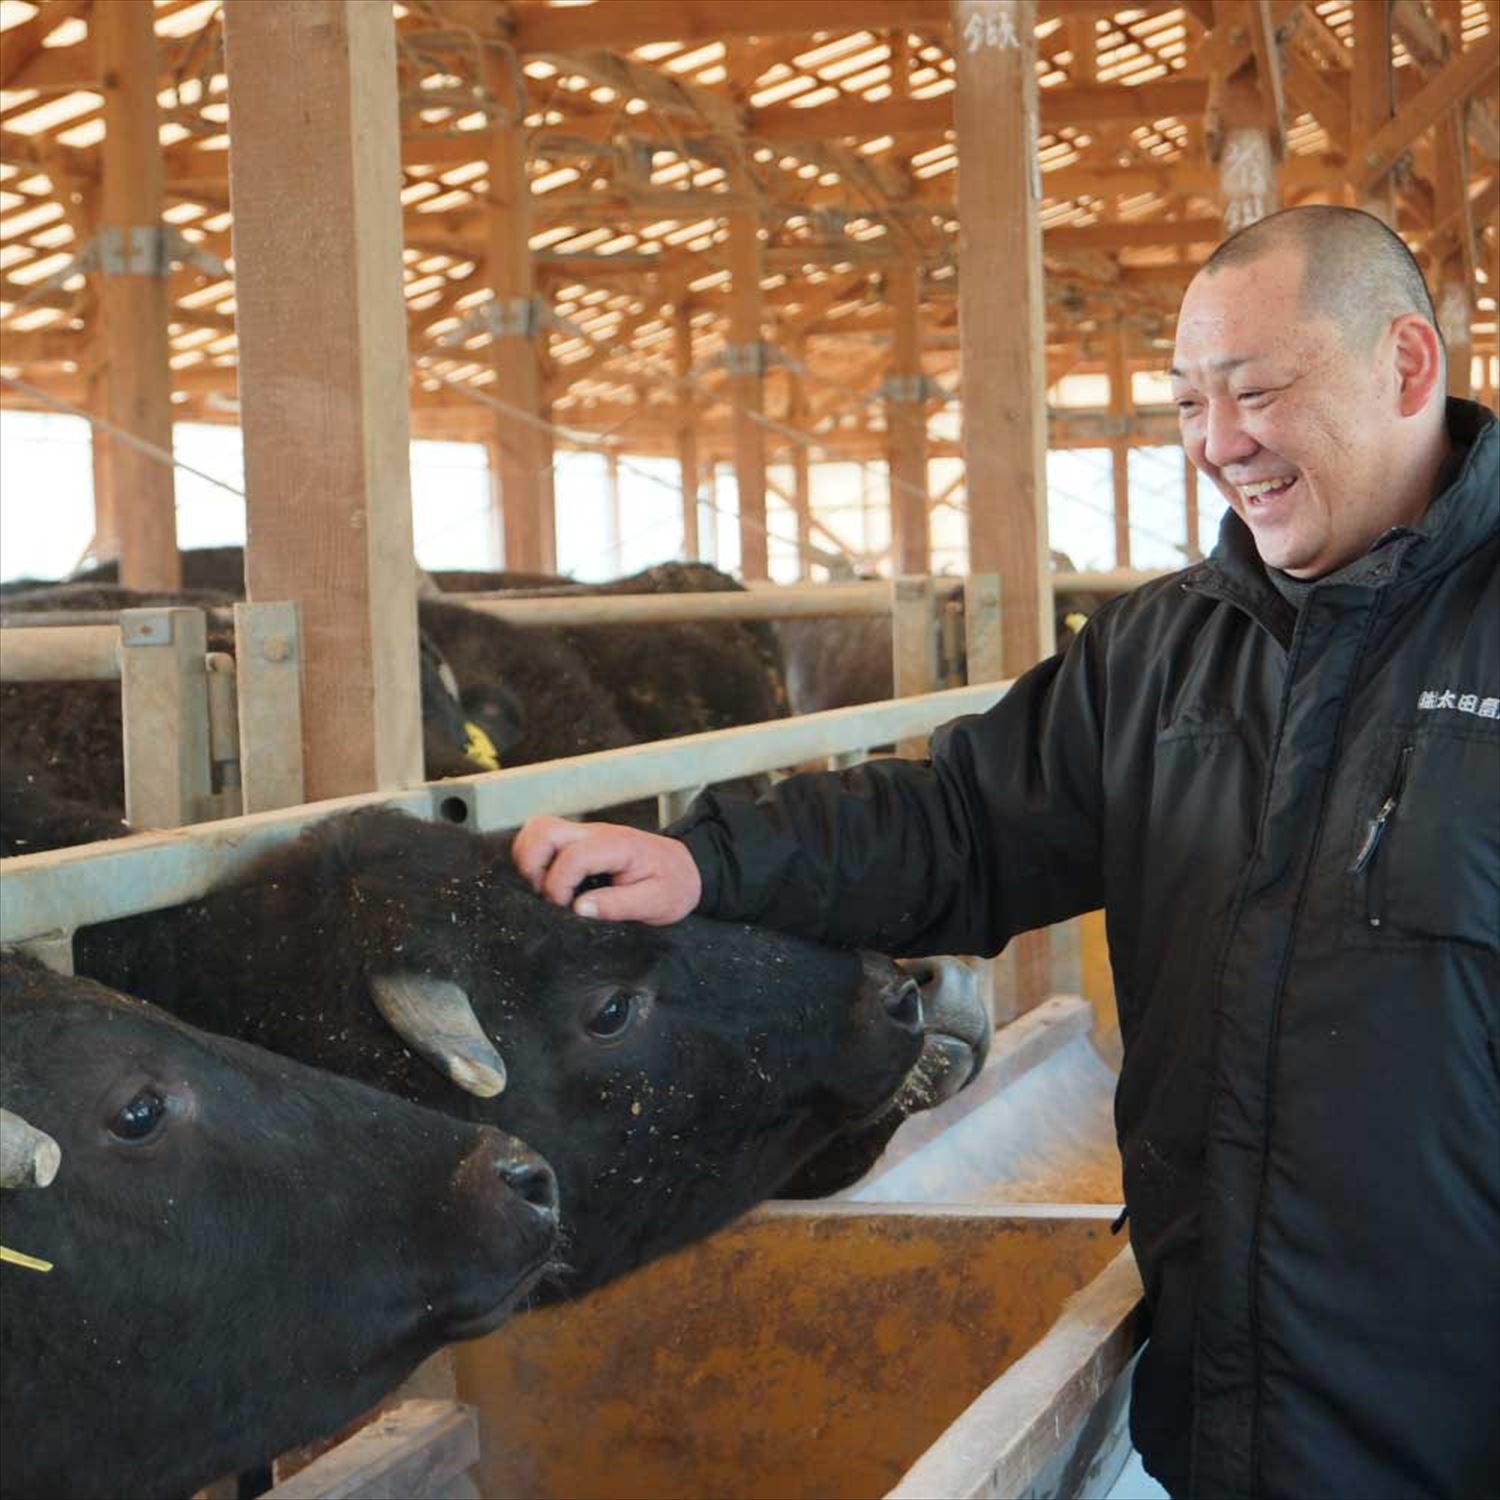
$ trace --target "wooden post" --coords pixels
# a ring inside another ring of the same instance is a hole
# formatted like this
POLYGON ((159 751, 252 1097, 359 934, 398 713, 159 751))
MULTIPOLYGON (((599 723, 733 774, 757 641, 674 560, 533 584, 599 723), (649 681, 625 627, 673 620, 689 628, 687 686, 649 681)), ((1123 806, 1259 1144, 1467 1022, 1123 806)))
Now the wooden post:
MULTIPOLYGON (((1432 280, 1440 328, 1446 341, 1448 395, 1466 399, 1472 396, 1473 339, 1472 327, 1477 281, 1473 222, 1468 193, 1469 175, 1467 117, 1469 103, 1461 100, 1437 126, 1433 167, 1435 183, 1435 217, 1440 224, 1456 217, 1459 224, 1452 241, 1443 240, 1435 247, 1436 259, 1432 280)), ((1462 52, 1462 0, 1439 0, 1437 15, 1452 56, 1462 52)))
POLYGON ((422 775, 411 514, 394 19, 390 8, 348 0, 282 0, 276 5, 229 5, 224 20, 230 110, 235 124, 230 170, 248 518, 247 583, 251 600, 294 600, 300 605, 305 695, 304 764, 307 797, 314 800, 414 781, 422 775))
POLYGON ((144 829, 177 827, 202 819, 212 789, 205 616, 202 610, 189 608, 146 608, 122 610, 120 620, 121 701, 126 817, 133 827, 144 829))
POLYGON ((705 472, 705 497, 707 512, 707 530, 702 539, 702 560, 717 566, 719 555, 719 513, 718 508, 719 494, 717 480, 719 458, 715 456, 708 459, 705 472))
POLYGON ((622 515, 619 453, 612 449, 606 456, 606 549, 612 576, 620 577, 623 565, 622 554, 623 539, 622 532, 622 515))
POLYGON ((765 430, 758 418, 764 411, 764 346, 762 338, 763 309, 761 287, 762 253, 757 215, 751 210, 735 210, 728 215, 728 262, 731 275, 727 391, 732 404, 741 545, 741 577, 747 581, 769 577, 765 472, 765 430))
POLYGON ((966 679, 968 684, 1003 680, 1002 605, 998 575, 969 573, 964 580, 964 619, 966 658, 966 679))
MULTIPOLYGON (((99 427, 90 427, 94 527, 91 552, 96 561, 120 557, 119 527, 113 492, 113 460, 109 450, 110 436, 99 427)), ((92 412, 107 415, 109 408, 109 391, 107 378, 101 373, 97 373, 88 380, 88 409, 92 412)))
MULTIPOLYGON (((170 267, 163 232, 163 178, 157 100, 158 63, 151 0, 116 0, 91 10, 89 28, 95 68, 104 94, 98 229, 99 268, 95 278, 101 315, 108 418, 118 426, 170 453, 172 447, 167 282, 170 267)), ((113 506, 123 585, 143 589, 175 589, 181 583, 176 538, 174 471, 168 463, 114 440, 104 450, 107 468, 106 503, 113 506)))
POLYGON ((900 574, 927 574, 930 564, 927 468, 926 407, 920 351, 920 271, 915 261, 901 260, 891 267, 886 276, 886 293, 893 320, 893 357, 886 385, 885 407, 888 443, 892 539, 895 571, 900 574))
MULTIPOLYGON (((810 484, 810 445, 808 441, 791 440, 789 455, 793 476, 792 502, 796 515, 798 579, 805 581, 811 578, 812 556, 812 518, 810 484)), ((805 337, 797 335, 789 350, 791 361, 784 369, 787 385, 785 423, 805 439, 807 435, 808 417, 806 382, 803 375, 807 354, 805 337)))
MULTIPOLYGON (((545 510, 550 488, 543 483, 550 466, 541 425, 542 385, 538 351, 545 334, 545 310, 535 284, 529 239, 531 231, 531 197, 527 173, 527 138, 523 123, 525 103, 517 91, 517 68, 509 54, 492 45, 484 50, 485 87, 514 123, 496 123, 490 133, 486 268, 492 293, 494 396, 515 410, 495 414, 506 567, 531 571, 546 570, 549 551, 555 551, 555 524, 545 510)), ((477 30, 498 44, 496 7, 484 4, 469 7, 477 30)))
MULTIPOLYGON (((957 64, 955 119, 958 149, 959 301, 963 396, 963 448, 967 478, 970 571, 999 574, 1003 600, 1004 667, 1008 675, 1018 674, 1054 648, 1046 506, 1045 324, 1038 208, 1041 186, 1037 157, 1036 0, 953 0, 952 15, 957 64)), ((1051 991, 1047 933, 1025 934, 1014 943, 1018 1002, 1024 1010, 1040 1002, 1051 991)))
MULTIPOLYGON (((1363 165, 1365 143, 1388 121, 1393 113, 1393 75, 1391 51, 1390 0, 1364 0, 1352 8, 1352 37, 1350 100, 1350 160, 1357 168, 1363 165)), ((1357 205, 1394 227, 1395 215, 1392 182, 1387 173, 1369 193, 1361 195, 1357 205)))
POLYGON ((1131 542, 1129 484, 1129 431, 1132 397, 1123 319, 1117 316, 1111 324, 1108 335, 1108 363, 1113 481, 1116 568, 1131 567, 1131 542))
POLYGON ((237 706, 241 760, 242 811, 246 814, 297 805, 305 801, 300 670, 301 654, 297 606, 290 603, 235 603, 233 613, 236 648, 237 706))
POLYGON ((1203 556, 1200 538, 1200 522, 1198 498, 1198 470, 1184 452, 1184 477, 1185 529, 1186 554, 1189 561, 1196 561, 1203 556))
POLYGON ((679 384, 677 388, 677 440, 682 498, 682 555, 690 561, 700 557, 698 510, 698 492, 699 484, 696 421, 691 380, 693 364, 691 305, 680 296, 673 314, 675 371, 679 384))
POLYGON ((1210 53, 1211 80, 1203 134, 1208 158, 1219 167, 1225 237, 1275 212, 1279 205, 1277 165, 1285 154, 1285 99, 1279 47, 1276 42, 1269 0, 1219 0, 1214 9, 1215 25, 1205 49, 1210 53), (1244 61, 1243 46, 1250 44, 1250 58, 1244 61))
MULTIPOLYGON (((896 698, 925 694, 934 691, 937 685, 937 629, 936 596, 931 576, 899 576, 891 582, 891 620, 893 663, 893 691, 896 698)), ((929 755, 930 736, 918 736, 898 742, 895 753, 908 758, 921 759, 929 755)))

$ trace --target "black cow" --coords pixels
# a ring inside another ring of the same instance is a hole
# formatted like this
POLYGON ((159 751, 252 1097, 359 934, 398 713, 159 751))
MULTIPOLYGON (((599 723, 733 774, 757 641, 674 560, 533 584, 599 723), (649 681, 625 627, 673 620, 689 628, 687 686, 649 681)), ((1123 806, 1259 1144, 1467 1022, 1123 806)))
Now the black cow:
POLYGON ((491 1331, 524 1296, 550 1256, 557 1232, 556 1185, 544 1162, 513 1139, 231 1040, 205 1035, 152 1007, 7 953, 0 957, 0 1146, 4 1244, 22 1257, 0 1267, 0 1492, 7 1497, 184 1495, 222 1474, 262 1464, 280 1450, 332 1432, 363 1413, 443 1343, 491 1331))
MULTIPOLYGON (((124 824, 124 775, 119 684, 111 682, 42 682, 0 683, 0 759, 9 769, 0 782, 0 850, 9 855, 59 846, 67 820, 55 815, 52 804, 58 799, 94 810, 97 826, 90 832, 81 818, 74 821, 75 834, 97 839, 129 831, 124 824)), ((452 673, 432 639, 419 636, 419 672, 425 776, 432 779, 473 774, 494 766, 471 750, 470 730, 452 673)), ((180 605, 228 611, 233 596, 202 589, 173 592, 141 592, 105 583, 74 583, 19 592, 5 598, 5 612, 12 617, 55 610, 100 611, 180 605)), ((502 691, 496 693, 484 727, 492 741, 513 745, 519 733, 517 709, 502 691)), ((209 623, 209 650, 233 653, 233 631, 221 621, 209 623)))
POLYGON ((590 922, 540 900, 511 868, 507 839, 375 810, 333 819, 265 861, 242 883, 189 906, 80 931, 75 946, 78 969, 165 1005, 185 1018, 519 1135, 548 1156, 561 1182, 567 1270, 555 1290, 576 1294, 717 1228, 769 1195, 845 1130, 872 1131, 872 1154, 884 1143, 876 1124, 925 1052, 923 1087, 904 1101, 912 1109, 958 1089, 981 1057, 987 1028, 974 1008, 935 1017, 925 1035, 917 985, 888 961, 738 925, 691 918, 670 928, 590 922))

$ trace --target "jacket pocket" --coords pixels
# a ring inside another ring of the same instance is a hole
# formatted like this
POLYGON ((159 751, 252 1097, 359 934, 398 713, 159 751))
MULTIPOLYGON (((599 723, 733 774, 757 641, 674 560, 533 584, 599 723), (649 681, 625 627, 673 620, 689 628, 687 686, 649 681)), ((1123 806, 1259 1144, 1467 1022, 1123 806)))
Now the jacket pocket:
POLYGON ((1403 737, 1394 757, 1389 758, 1358 827, 1348 872, 1356 883, 1355 909, 1369 938, 1457 941, 1500 950, 1500 734, 1486 725, 1425 724, 1403 737))

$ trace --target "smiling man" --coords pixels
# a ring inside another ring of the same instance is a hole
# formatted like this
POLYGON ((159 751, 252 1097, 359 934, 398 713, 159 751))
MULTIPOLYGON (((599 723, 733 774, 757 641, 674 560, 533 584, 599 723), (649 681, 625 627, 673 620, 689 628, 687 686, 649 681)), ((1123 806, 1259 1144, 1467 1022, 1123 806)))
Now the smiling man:
POLYGON ((1229 240, 1195 278, 1181 308, 1173 372, 1186 451, 1231 504, 1212 558, 1105 605, 1064 654, 1037 665, 988 713, 939 730, 929 762, 879 761, 841 773, 788 778, 755 804, 707 794, 668 836, 536 818, 515 841, 516 862, 541 891, 587 915, 667 922, 694 910, 899 954, 996 953, 1013 935, 1104 905, 1125 1051, 1115 1107, 1131 1233, 1152 1321, 1133 1390, 1132 1433, 1149 1469, 1177 1496, 1469 1496, 1500 1493, 1500 846, 1500 430, 1483 407, 1444 399, 1444 352, 1421 273, 1395 234, 1361 212, 1317 206, 1276 214, 1229 240), (602 873, 612 885, 577 896, 583 878, 602 873))

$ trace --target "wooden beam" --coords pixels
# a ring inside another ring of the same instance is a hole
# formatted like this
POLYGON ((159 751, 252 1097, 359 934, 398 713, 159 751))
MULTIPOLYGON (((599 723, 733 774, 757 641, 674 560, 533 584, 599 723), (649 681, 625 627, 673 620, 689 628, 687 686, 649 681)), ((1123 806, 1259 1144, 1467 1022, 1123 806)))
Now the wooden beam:
POLYGON ((1118 426, 1118 435, 1111 441, 1114 511, 1115 567, 1128 569, 1131 565, 1131 545, 1128 430, 1132 407, 1131 375, 1127 357, 1123 322, 1117 318, 1108 330, 1107 347, 1110 416, 1118 426))
MULTIPOLYGON (((1355 171, 1367 148, 1367 143, 1389 122, 1394 106, 1394 87, 1391 52, 1390 0, 1372 0, 1353 7, 1351 17, 1352 34, 1349 143, 1351 171, 1355 171)), ((1356 194, 1358 205, 1394 227, 1395 215, 1393 188, 1388 178, 1384 178, 1356 194)))
MULTIPOLYGON (((959 301, 963 375, 962 430, 969 502, 969 571, 1001 576, 1005 670, 1016 675, 1049 652, 1053 645, 1046 502, 1045 326, 1038 199, 1035 190, 1037 98, 1034 0, 953 0, 952 21, 958 68, 956 119, 959 159, 959 301)), ((1016 942, 1017 993, 1023 1009, 1038 1004, 1050 988, 1046 933, 1025 935, 1016 942)))
POLYGON ((695 408, 690 380, 693 369, 692 308, 681 294, 673 312, 673 344, 675 373, 680 383, 676 395, 678 421, 677 442, 682 502, 683 556, 691 561, 700 557, 698 513, 698 451, 695 408))
MULTIPOLYGON (((793 442, 789 454, 793 475, 791 502, 796 515, 798 564, 798 577, 804 580, 810 579, 813 556, 812 525, 812 503, 810 489, 810 451, 807 442, 793 442)), ((806 432, 808 423, 807 385, 801 370, 806 366, 807 350, 805 337, 795 335, 790 346, 795 365, 787 370, 786 424, 801 434, 806 432)))
POLYGON ((928 469, 926 439, 926 405, 920 347, 920 271, 914 262, 906 259, 895 264, 886 275, 886 296, 890 306, 894 332, 885 406, 889 446, 889 482, 894 564, 897 575, 920 575, 930 572, 928 469))
MULTIPOLYGON (((490 392, 509 409, 495 412, 505 567, 528 571, 553 571, 556 558, 556 526, 547 501, 545 452, 540 418, 542 395, 539 355, 547 336, 529 247, 531 198, 527 175, 527 142, 524 127, 496 124, 490 132, 485 272, 493 295, 494 338, 489 351, 496 377, 490 392)), ((483 68, 486 87, 517 122, 523 112, 510 59, 493 47, 485 49, 483 68)), ((485 18, 494 23, 493 7, 472 7, 476 28, 485 18)))
MULTIPOLYGON (((1472 397, 1472 327, 1477 287, 1474 229, 1468 192, 1468 132, 1466 128, 1467 103, 1461 101, 1438 123, 1433 164, 1436 214, 1440 223, 1457 219, 1457 232, 1451 242, 1439 244, 1431 277, 1439 321, 1447 346, 1447 394, 1464 400, 1472 397)), ((1454 55, 1462 50, 1462 0, 1440 0, 1436 16, 1454 55)))
MULTIPOLYGON (((954 124, 954 94, 950 92, 933 98, 871 102, 859 99, 800 108, 794 105, 774 105, 749 112, 746 129, 750 137, 769 140, 823 140, 940 131, 954 124)), ((1207 82, 1201 78, 1173 78, 1136 85, 1061 86, 1040 91, 1040 118, 1043 131, 1066 125, 1086 125, 1109 121, 1148 122, 1167 117, 1191 118, 1201 113, 1207 101, 1207 82)))
MULTIPOLYGON (((107 415, 116 426, 166 451, 172 448, 171 381, 168 338, 167 264, 161 232, 163 202, 156 94, 157 56, 151 0, 123 0, 94 9, 90 39, 106 77, 99 212, 101 259, 94 280, 100 311, 107 415)), ((180 575, 176 535, 174 471, 170 465, 117 440, 105 446, 119 542, 121 583, 137 589, 164 590, 179 587, 180 575)))
MULTIPOLYGON (((32 16, 0 34, 0 88, 9 90, 32 86, 17 81, 30 64, 42 54, 45 41, 58 27, 87 8, 90 0, 56 0, 45 4, 32 16)), ((86 55, 92 56, 92 48, 85 42, 82 47, 86 55)))
POLYGON ((1047 251, 1098 250, 1114 250, 1152 246, 1205 244, 1216 245, 1223 236, 1222 226, 1216 219, 1146 220, 1128 223, 1103 223, 1079 227, 1063 226, 1048 229, 1044 237, 1047 251))
POLYGON ((741 546, 741 575, 746 581, 769 577, 765 469, 765 428, 758 419, 764 410, 764 383, 761 357, 763 352, 762 257, 758 217, 748 210, 729 215, 728 259, 731 276, 728 357, 732 362, 727 383, 729 399, 734 403, 735 467, 738 492, 741 546))
POLYGON ((1399 156, 1424 132, 1432 127, 1450 110, 1474 94, 1490 89, 1500 77, 1500 49, 1478 47, 1456 56, 1434 76, 1377 131, 1355 147, 1359 155, 1352 175, 1360 192, 1371 193, 1390 170, 1399 156))
POLYGON ((806 0, 800 4, 788 4, 786 0, 738 0, 731 6, 720 0, 609 0, 608 4, 575 9, 521 1, 510 6, 514 27, 511 43, 527 54, 587 47, 627 50, 654 41, 704 42, 739 36, 769 36, 779 33, 878 29, 895 25, 940 26, 945 22, 947 0, 806 0))
POLYGON ((295 600, 302 610, 305 792, 310 800, 405 784, 422 776, 409 472, 405 311, 402 297, 395 30, 391 9, 350 0, 282 0, 276 5, 230 5, 223 16, 229 104, 235 123, 231 178, 248 521, 247 584, 252 601, 295 600), (316 275, 286 275, 287 265, 316 267, 316 275))

